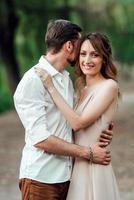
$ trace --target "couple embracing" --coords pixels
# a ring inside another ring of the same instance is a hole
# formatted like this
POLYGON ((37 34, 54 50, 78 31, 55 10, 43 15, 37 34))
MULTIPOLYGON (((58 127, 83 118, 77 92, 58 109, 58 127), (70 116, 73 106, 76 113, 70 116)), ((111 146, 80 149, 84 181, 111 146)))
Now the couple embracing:
POLYGON ((112 123, 115 112, 117 108, 119 92, 117 80, 117 72, 112 60, 112 50, 107 36, 101 33, 91 33, 81 36, 82 29, 77 25, 65 20, 58 20, 49 22, 46 33, 45 38, 47 49, 46 54, 41 57, 38 63, 25 73, 16 90, 14 96, 15 107, 25 129, 25 145, 23 149, 20 170, 19 185, 23 200, 116 200, 120 199, 117 185, 110 161, 111 157, 109 147, 113 134, 112 127, 112 123), (69 65, 75 66, 76 79, 75 82, 75 93, 69 74, 64 68, 69 65))

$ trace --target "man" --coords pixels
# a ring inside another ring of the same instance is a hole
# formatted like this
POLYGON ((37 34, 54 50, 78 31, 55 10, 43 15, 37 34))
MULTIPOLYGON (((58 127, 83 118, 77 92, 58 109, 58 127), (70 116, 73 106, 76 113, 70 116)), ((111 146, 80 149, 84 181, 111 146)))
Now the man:
MULTIPOLYGON (((81 29, 80 27, 65 20, 57 20, 49 23, 48 26, 45 39, 47 47, 47 51, 46 56, 42 56, 39 61, 39 63, 26 72, 19 84, 14 95, 14 101, 16 109, 25 129, 25 145, 23 151, 20 169, 20 188, 23 200, 65 200, 68 190, 72 167, 72 161, 71 157, 80 157, 84 159, 90 160, 93 153, 93 162, 100 164, 109 164, 110 160, 110 153, 105 148, 101 148, 97 142, 91 149, 81 146, 72 143, 72 130, 68 123, 54 103, 48 92, 44 88, 41 81, 35 72, 34 67, 41 67, 48 71, 53 78, 54 85, 64 97, 71 107, 73 107, 73 95, 74 93, 72 83, 67 72, 63 69, 69 64, 74 66, 77 55, 77 47, 81 29)), ((102 141, 101 145, 106 145, 102 141)), ((104 139, 106 142, 110 140, 104 139)))

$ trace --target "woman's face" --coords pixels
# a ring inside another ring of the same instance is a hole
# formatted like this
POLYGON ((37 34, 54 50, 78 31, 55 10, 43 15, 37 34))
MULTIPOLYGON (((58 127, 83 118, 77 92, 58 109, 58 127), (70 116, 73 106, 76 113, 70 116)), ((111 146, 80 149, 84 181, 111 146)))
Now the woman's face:
POLYGON ((93 47, 89 40, 85 40, 82 44, 81 46, 79 59, 80 65, 80 67, 82 71, 85 75, 95 76, 100 74, 101 66, 102 68, 102 63, 103 59, 102 58, 99 54, 93 47))

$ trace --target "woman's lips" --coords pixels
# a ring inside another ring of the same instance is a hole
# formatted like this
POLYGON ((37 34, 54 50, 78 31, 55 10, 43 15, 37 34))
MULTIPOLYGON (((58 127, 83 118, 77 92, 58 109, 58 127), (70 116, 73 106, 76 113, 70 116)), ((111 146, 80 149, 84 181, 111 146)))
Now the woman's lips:
POLYGON ((88 69, 86 70, 90 69, 94 67, 94 65, 83 65, 83 68, 88 69))

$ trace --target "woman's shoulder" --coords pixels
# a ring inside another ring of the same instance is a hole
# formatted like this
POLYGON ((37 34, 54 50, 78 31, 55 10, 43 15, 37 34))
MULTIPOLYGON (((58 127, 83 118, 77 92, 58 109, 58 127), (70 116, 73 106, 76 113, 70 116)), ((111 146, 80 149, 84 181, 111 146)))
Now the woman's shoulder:
POLYGON ((98 92, 104 95, 105 94, 109 95, 113 95, 117 96, 119 91, 119 89, 118 82, 112 79, 106 79, 101 86, 99 90, 101 92, 98 92))
POLYGON ((109 88, 117 90, 119 86, 118 85, 117 81, 116 81, 112 79, 107 79, 106 81, 105 79, 105 84, 104 84, 106 88, 109 88))

